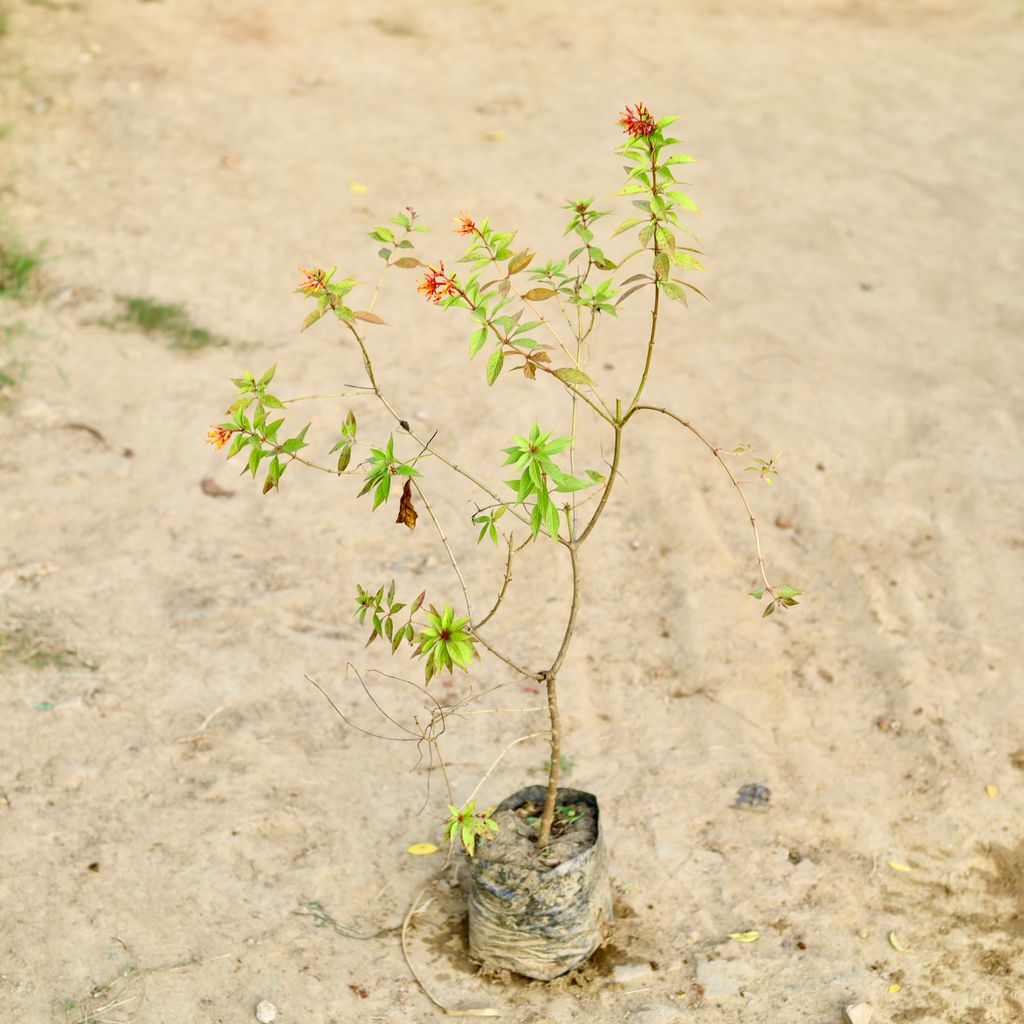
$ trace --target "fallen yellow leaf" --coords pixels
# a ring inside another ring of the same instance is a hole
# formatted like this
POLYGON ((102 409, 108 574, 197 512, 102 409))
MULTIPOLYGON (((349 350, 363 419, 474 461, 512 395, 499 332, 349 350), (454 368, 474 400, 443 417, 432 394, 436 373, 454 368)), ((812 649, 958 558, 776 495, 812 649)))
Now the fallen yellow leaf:
POLYGON ((733 933, 729 933, 729 937, 735 941, 747 943, 756 941, 759 937, 759 932, 755 930, 733 933))
POLYGON ((417 856, 423 856, 432 854, 438 851, 438 847, 430 843, 418 843, 412 845, 407 849, 407 853, 417 856))
POLYGON ((891 860, 887 862, 889 867, 893 870, 899 872, 911 872, 913 869, 909 866, 903 863, 891 860))
POLYGON ((990 799, 996 797, 999 792, 998 787, 992 784, 985 785, 985 791, 987 795, 990 799))
POLYGON ((900 991, 902 986, 898 983, 891 983, 888 987, 888 991, 891 993, 896 993, 900 991))
POLYGON ((368 186, 362 184, 353 180, 351 180, 348 187, 351 192, 355 194, 365 194, 368 190, 368 186))
POLYGON ((504 131, 499 130, 495 131, 486 132, 484 137, 488 141, 498 142, 502 141, 507 137, 507 133, 504 131))
POLYGON ((889 934, 889 941, 891 945, 896 951, 903 952, 907 951, 907 947, 903 944, 894 931, 889 934))

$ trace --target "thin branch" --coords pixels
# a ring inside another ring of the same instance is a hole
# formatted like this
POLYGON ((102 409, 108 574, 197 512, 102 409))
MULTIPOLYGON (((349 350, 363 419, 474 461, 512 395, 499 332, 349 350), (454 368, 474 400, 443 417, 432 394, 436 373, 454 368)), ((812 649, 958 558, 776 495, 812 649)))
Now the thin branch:
POLYGON ((604 511, 610 497, 613 485, 618 475, 618 468, 621 455, 623 422, 615 424, 614 444, 612 462, 609 470, 609 474, 598 505, 579 538, 577 543, 582 544, 592 532, 604 511))
POLYGON ((473 615, 471 602, 465 580, 444 530, 439 521, 423 490, 415 478, 410 478, 419 497, 434 525, 441 541, 448 555, 449 560, 459 580, 463 592, 468 614, 471 620, 473 615))
POLYGON ((401 945, 404 958, 408 969, 424 994, 444 1015, 455 1017, 497 1017, 501 1015, 497 1009, 492 1008, 470 1009, 460 1009, 450 1008, 440 1001, 427 986, 412 964, 408 943, 408 929, 413 916, 419 912, 419 905, 424 893, 440 878, 440 871, 437 876, 421 888, 414 899, 403 921, 401 928, 401 945))
POLYGON ((723 468, 739 495, 750 523, 754 538, 758 568, 766 589, 774 598, 777 592, 767 578, 764 560, 756 518, 743 490, 742 481, 738 480, 723 456, 723 451, 712 443, 706 436, 691 423, 666 408, 650 405, 637 405, 624 417, 623 426, 635 411, 650 411, 662 414, 677 422, 700 440, 723 468))
POLYGON ((354 397, 368 397, 373 395, 373 389, 356 385, 351 385, 351 387, 358 390, 345 391, 336 393, 307 395, 281 400, 285 405, 303 401, 323 399, 330 399, 354 397))
MULTIPOLYGON (((390 737, 378 734, 364 728, 351 721, 340 709, 330 696, 317 682, 307 675, 303 677, 318 689, 341 719, 352 728, 372 738, 398 742, 418 742, 420 738, 417 734, 411 734, 406 737, 390 737)), ((410 731, 400 726, 406 732, 410 731)))
POLYGON ((501 589, 493 606, 480 622, 475 623, 475 628, 479 628, 486 624, 495 614, 498 610, 504 598, 511 580, 511 573, 512 561, 515 551, 512 534, 506 537, 508 548, 508 553, 503 583, 501 589))
POLYGON ((543 731, 521 736, 507 745, 494 761, 466 800, 462 805, 463 807, 467 804, 474 800, 481 787, 507 753, 515 746, 528 740, 549 735, 548 731, 543 731))

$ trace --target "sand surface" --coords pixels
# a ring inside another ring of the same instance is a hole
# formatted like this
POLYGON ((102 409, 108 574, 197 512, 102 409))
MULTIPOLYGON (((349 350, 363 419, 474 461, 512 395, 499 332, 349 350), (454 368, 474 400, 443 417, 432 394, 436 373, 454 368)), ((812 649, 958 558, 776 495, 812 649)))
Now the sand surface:
MULTIPOLYGON (((785 453, 777 487, 752 489, 772 573, 807 589, 802 607, 763 622, 747 591, 757 582, 748 525, 724 473, 690 436, 652 417, 629 436, 614 501, 584 554, 585 607, 562 680, 570 784, 599 794, 621 921, 592 966, 555 986, 479 976, 465 954, 460 888, 441 888, 411 929, 413 961, 444 1004, 500 1008, 512 1022, 831 1024, 854 1002, 875 1006, 875 1024, 1007 1024, 1024 1020, 1024 700, 1020 681, 1024 119, 1024 8, 1017 2, 836 0, 559 4, 8 1, 0 81, 2 217, 48 255, 31 302, 3 306, 4 354, 26 369, 0 417, 0 993, 0 1018, 14 1022, 248 1022, 259 999, 275 1003, 281 1024, 431 1021, 439 1016, 405 969, 395 929, 441 860, 406 855, 410 843, 439 840, 444 788, 409 743, 377 742, 346 728, 303 677, 310 674, 364 727, 386 728, 344 666, 401 670, 350 617, 356 582, 458 601, 458 584, 424 518, 412 534, 355 497, 354 483, 292 468, 271 498, 202 442, 233 394, 227 378, 277 362, 282 397, 337 390, 360 379, 359 357, 336 324, 301 333, 297 267, 324 264, 373 282, 379 265, 366 232, 410 202, 433 229, 423 255, 457 257, 451 219, 461 208, 513 228, 546 258, 564 255, 562 201, 581 193, 620 213, 617 114, 628 101, 680 116, 710 275, 700 281, 712 301, 670 310, 649 398, 677 406, 718 443, 785 453), (111 328, 121 295, 172 302, 231 344, 185 354, 131 328, 111 328), (767 809, 732 810, 736 788, 754 781, 773 790, 767 809), (211 498, 204 477, 235 493, 211 498)), ((500 448, 537 418, 567 427, 551 386, 508 378, 492 391, 466 355, 466 318, 426 306, 397 270, 376 308, 392 324, 371 334, 382 382, 416 428, 500 487, 500 448)), ((546 665, 559 636, 568 566, 544 544, 524 553, 491 635, 528 664, 546 665)), ((543 716, 525 710, 454 721, 444 743, 456 795, 467 796, 505 742, 543 727, 543 716)), ((471 492, 438 468, 424 481, 482 607, 500 583, 501 552, 473 548, 471 492)), ((648 314, 638 305, 595 337, 588 366, 608 394, 625 394, 640 364, 648 314)), ((487 804, 540 779, 545 749, 537 739, 513 748, 479 794, 487 804)), ((485 706, 535 708, 541 699, 493 657, 479 664, 477 686, 509 684, 485 706)), ((403 722, 424 714, 420 697, 397 681, 367 676, 377 698, 403 722)), ((312 411, 311 441, 324 456, 349 405, 335 401, 312 411)), ((607 451, 590 416, 581 419, 584 464, 600 467, 607 451)), ((357 405, 363 436, 384 440, 392 425, 379 407, 357 405)))

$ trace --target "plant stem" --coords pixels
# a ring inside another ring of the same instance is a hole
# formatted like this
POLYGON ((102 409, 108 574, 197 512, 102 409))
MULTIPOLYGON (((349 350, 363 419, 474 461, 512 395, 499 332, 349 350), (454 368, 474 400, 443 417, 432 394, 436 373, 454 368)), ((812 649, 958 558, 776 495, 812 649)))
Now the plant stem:
POLYGON ((550 726, 550 759, 547 789, 538 840, 538 851, 548 847, 554 816, 560 771, 561 747, 561 726, 556 687, 558 673, 563 663, 574 635, 581 597, 581 580, 578 553, 578 541, 571 535, 568 545, 572 570, 572 597, 569 615, 560 648, 550 668, 542 674, 546 685, 550 726))
MULTIPOLYGON (((652 321, 644 367, 639 384, 627 410, 627 418, 638 403, 646 384, 652 363, 657 328, 660 294, 657 275, 657 259, 660 249, 656 230, 653 235, 654 266, 655 270, 654 279, 655 294, 652 311, 652 321)), ((657 175, 657 168, 653 146, 648 142, 651 159, 651 166, 652 198, 659 190, 657 175)))

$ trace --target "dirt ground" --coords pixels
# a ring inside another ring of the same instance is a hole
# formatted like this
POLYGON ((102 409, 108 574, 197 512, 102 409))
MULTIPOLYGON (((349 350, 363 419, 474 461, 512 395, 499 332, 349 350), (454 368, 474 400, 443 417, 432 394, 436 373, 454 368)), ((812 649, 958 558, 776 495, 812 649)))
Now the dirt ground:
MULTIPOLYGON (((679 115, 708 267, 708 302, 669 311, 649 398, 679 407, 718 443, 784 452, 778 486, 752 490, 773 574, 807 589, 801 607, 763 622, 747 592, 757 580, 747 523, 724 474, 692 438, 652 417, 628 439, 615 498, 584 556, 581 626, 562 678, 570 784, 599 794, 620 920, 592 964, 553 985, 480 975, 466 956, 461 888, 445 884, 412 923, 412 960, 440 1001, 452 1007, 496 1007, 512 1022, 832 1024, 852 1002, 874 1006, 874 1024, 1007 1024, 1024 1020, 1024 708, 1018 658, 1024 539, 1020 517, 1024 218, 1024 5, 1014 0, 831 0, 444 4, 8 0, 0 51, 0 212, 7 227, 46 255, 28 302, 5 301, 1 358, 17 370, 0 412, 0 1018, 13 1022, 247 1022, 267 999, 283 1024, 431 1021, 439 1015, 405 968, 395 928, 441 861, 404 852, 412 842, 441 842, 442 785, 409 744, 378 742, 347 729, 303 676, 309 674, 365 728, 386 728, 344 666, 404 671, 351 620, 356 582, 457 601, 458 584, 425 520, 411 533, 356 499, 353 482, 292 469, 269 498, 203 441, 234 392, 226 378, 277 363, 280 396, 339 391, 362 367, 337 323, 303 332, 297 266, 332 265, 372 283, 380 266, 366 232, 411 203, 430 227, 421 253, 453 260, 462 250, 450 220, 461 209, 512 228, 545 258, 564 256, 562 201, 585 194, 624 217, 616 119, 626 101, 679 115), (227 343, 184 352, 117 320, 121 296, 171 302, 227 343), (754 781, 773 790, 766 809, 732 809, 736 788, 754 781), (204 477, 234 494, 215 498, 200 488, 204 477)), ((480 363, 467 364, 465 316, 425 306, 409 273, 396 270, 376 308, 392 324, 371 334, 382 384, 420 432, 500 487, 500 448, 535 419, 566 429, 552 387, 510 377, 488 390, 480 363)), ((524 553, 492 636, 529 665, 548 663, 563 620, 567 565, 542 544, 524 553)), ((456 794, 466 796, 506 742, 544 727, 537 696, 493 657, 477 668, 477 686, 509 684, 487 705, 528 709, 454 721, 444 747, 456 794)), ((501 582, 501 552, 473 548, 471 493, 439 468, 424 482, 483 606, 501 582)), ((648 315, 639 305, 595 336, 588 366, 608 394, 624 394, 640 364, 648 315)), ((537 739, 512 749, 479 794, 488 803, 540 778, 546 750, 537 739)), ((324 402, 312 412, 311 450, 324 457, 351 402, 324 402)), ((374 695, 403 722, 423 709, 409 687, 370 675, 374 695)), ((383 441, 392 427, 382 411, 360 400, 360 433, 383 441)), ((584 464, 602 466, 596 422, 583 417, 584 464)))

